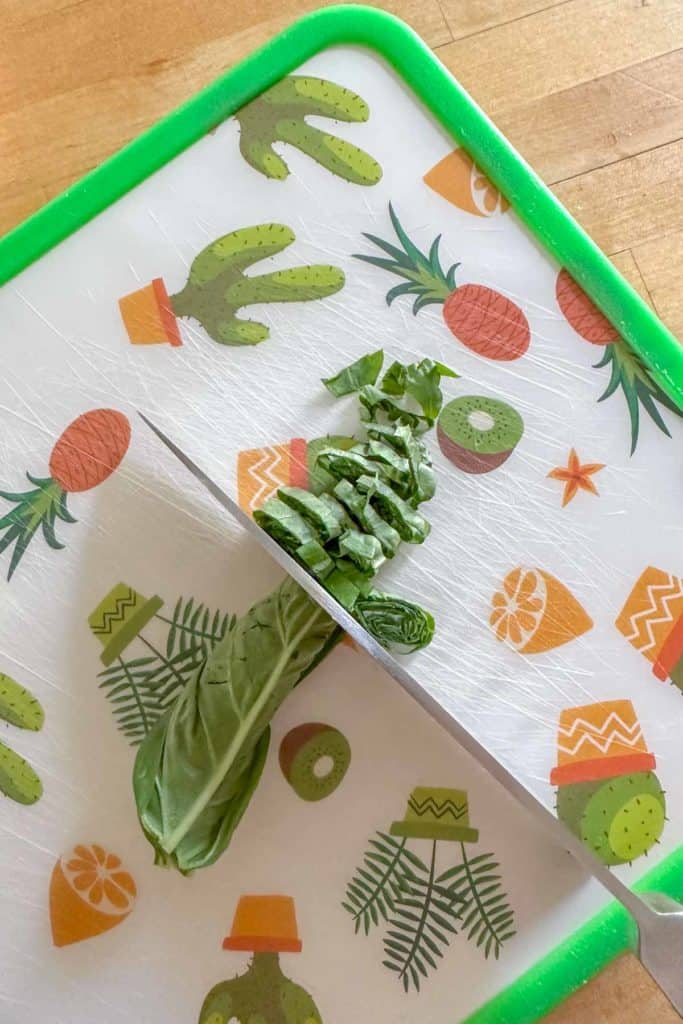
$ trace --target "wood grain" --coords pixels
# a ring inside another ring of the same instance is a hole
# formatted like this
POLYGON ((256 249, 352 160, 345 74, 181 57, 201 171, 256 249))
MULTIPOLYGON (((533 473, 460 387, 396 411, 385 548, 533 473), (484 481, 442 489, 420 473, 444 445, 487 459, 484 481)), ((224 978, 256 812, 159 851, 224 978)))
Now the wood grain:
POLYGON ((558 197, 572 212, 602 248, 611 254, 677 231, 683 227, 683 139, 583 174, 558 184, 553 189, 558 197))
POLYGON ((599 977, 569 998, 564 1005, 545 1017, 542 1024, 619 1024, 679 1024, 681 1019, 634 956, 629 954, 619 958, 606 968, 599 977))
POLYGON ((683 338, 683 289, 681 285, 681 279, 683 272, 683 229, 674 233, 656 237, 636 248, 632 255, 657 312, 678 338, 683 338))
MULTIPOLYGON (((377 4, 403 17, 422 35, 610 255, 615 265, 676 333, 683 335, 683 141, 683 0, 391 0, 377 4)), ((0 0, 4 52, 0 64, 0 234, 14 225, 301 14, 323 4, 314 0, 101 0, 0 0)), ((672 1024, 679 1020, 632 956, 621 958, 546 1019, 548 1024, 672 1024)))
POLYGON ((683 135, 683 49, 545 96, 498 113, 495 122, 548 183, 554 183, 680 139, 683 135))
POLYGON ((440 49, 439 56, 487 111, 495 113, 595 79, 676 49, 683 39, 683 4, 677 0, 569 0, 535 13, 453 42, 440 49))

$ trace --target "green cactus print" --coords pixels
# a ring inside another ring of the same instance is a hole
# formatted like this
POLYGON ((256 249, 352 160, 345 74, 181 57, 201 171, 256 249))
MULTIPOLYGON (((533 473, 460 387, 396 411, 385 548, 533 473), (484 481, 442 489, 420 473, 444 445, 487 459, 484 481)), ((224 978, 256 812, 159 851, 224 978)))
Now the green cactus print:
POLYGON ((303 988, 286 977, 280 967, 278 953, 260 952, 254 954, 247 972, 213 987, 205 999, 200 1012, 198 1024, 292 1024, 322 1024, 321 1016, 313 1000, 303 988))
POLYGON ((285 78, 243 108, 235 115, 240 125, 240 150, 245 160, 258 172, 272 179, 283 180, 291 173, 286 163, 273 149, 273 143, 280 142, 293 145, 335 175, 351 183, 367 186, 375 185, 382 178, 382 169, 376 160, 365 151, 346 141, 308 124, 306 116, 320 116, 346 122, 360 123, 368 120, 369 108, 360 96, 330 81, 314 77, 293 75, 285 78))
MULTIPOLYGON (((42 795, 43 789, 40 778, 26 760, 0 740, 0 791, 15 802, 26 805, 34 804, 42 795)), ((44 722, 44 711, 37 699, 31 693, 5 674, 0 673, 0 718, 10 725, 30 731, 40 731, 44 722)))
POLYGON ((659 841, 666 818, 665 796, 655 772, 645 771, 597 781, 566 784, 559 787, 557 798, 557 816, 608 866, 629 863, 648 852, 659 841))
POLYGON ((258 344, 269 337, 269 329, 261 323, 236 317, 237 311, 248 305, 265 303, 311 301, 332 295, 344 287, 345 277, 340 269, 327 265, 314 265, 291 268, 256 276, 248 276, 243 272, 253 264, 283 251, 295 241, 295 234, 286 225, 271 223, 236 230, 216 240, 199 253, 191 265, 188 283, 181 291, 169 298, 175 316, 193 318, 199 322, 211 338, 221 344, 238 346, 258 344))

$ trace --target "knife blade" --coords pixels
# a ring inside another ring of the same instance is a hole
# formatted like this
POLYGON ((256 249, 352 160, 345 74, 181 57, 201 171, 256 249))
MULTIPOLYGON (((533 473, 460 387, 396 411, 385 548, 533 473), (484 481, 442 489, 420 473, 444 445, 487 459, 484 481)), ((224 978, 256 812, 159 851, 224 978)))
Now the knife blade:
POLYGON ((231 516, 280 566, 291 577, 426 711, 518 801, 545 830, 554 843, 566 849, 580 865, 610 892, 634 918, 638 929, 638 955, 644 966, 679 1013, 683 1012, 683 905, 660 892, 639 892, 632 890, 614 874, 486 747, 461 723, 451 709, 444 706, 422 686, 409 669, 384 648, 304 569, 275 541, 191 458, 145 415, 139 411, 140 417, 149 428, 231 516))

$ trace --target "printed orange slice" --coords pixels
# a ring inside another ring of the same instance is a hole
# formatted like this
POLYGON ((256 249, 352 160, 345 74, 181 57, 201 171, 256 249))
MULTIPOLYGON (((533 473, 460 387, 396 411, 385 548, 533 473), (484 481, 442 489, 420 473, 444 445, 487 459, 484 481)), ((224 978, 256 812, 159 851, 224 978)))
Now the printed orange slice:
POLYGON ((455 149, 427 172, 423 180, 431 188, 455 206, 475 215, 487 217, 499 212, 505 212, 510 205, 500 192, 479 169, 464 149, 455 149))
POLYGON ((560 646, 588 631, 594 624, 580 604, 564 584, 547 572, 536 568, 517 567, 509 572, 503 581, 502 588, 493 595, 490 623, 500 641, 504 641, 522 654, 531 654, 547 651, 560 646))
POLYGON ((120 924, 132 910, 137 892, 133 878, 123 867, 119 857, 106 851, 99 844, 79 845, 57 861, 52 873, 49 897, 51 925, 54 944, 59 947, 78 942, 102 933, 120 924))

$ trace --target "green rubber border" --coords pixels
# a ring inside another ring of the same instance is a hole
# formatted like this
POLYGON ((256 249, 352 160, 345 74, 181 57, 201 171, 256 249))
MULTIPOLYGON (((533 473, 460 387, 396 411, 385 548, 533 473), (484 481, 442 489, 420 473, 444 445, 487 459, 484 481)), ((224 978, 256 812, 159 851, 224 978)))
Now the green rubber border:
MULTIPOLYGON (((663 389, 683 408, 683 348, 457 82, 423 42, 407 25, 389 14, 370 8, 352 5, 326 8, 303 18, 225 74, 0 240, 0 282, 1 286, 231 115, 234 111, 314 55, 332 45, 362 45, 380 54, 397 72, 454 139, 463 145, 502 192, 538 240, 577 280, 638 354, 646 361, 663 389)), ((612 904, 462 1024, 532 1024, 621 953, 635 948, 636 935, 632 921, 622 907, 612 904)), ((683 900, 683 849, 671 855, 644 878, 639 888, 660 890, 683 900)))
POLYGON ((683 347, 621 275, 417 35, 404 23, 383 11, 350 5, 327 8, 306 16, 259 49, 0 240, 0 286, 228 117, 231 113, 323 49, 340 44, 355 44, 371 48, 387 60, 454 138, 464 146, 511 203, 518 215, 559 263, 567 268, 638 354, 646 361, 661 387, 683 409, 683 347))

